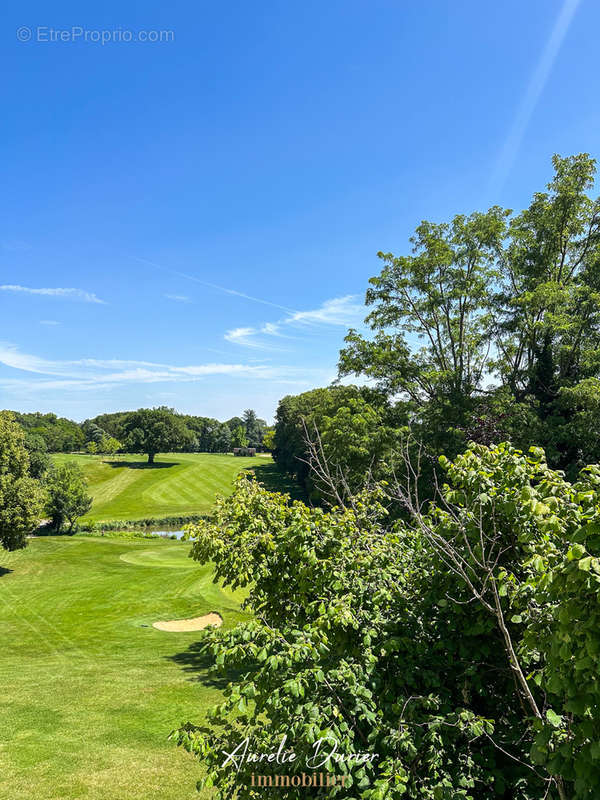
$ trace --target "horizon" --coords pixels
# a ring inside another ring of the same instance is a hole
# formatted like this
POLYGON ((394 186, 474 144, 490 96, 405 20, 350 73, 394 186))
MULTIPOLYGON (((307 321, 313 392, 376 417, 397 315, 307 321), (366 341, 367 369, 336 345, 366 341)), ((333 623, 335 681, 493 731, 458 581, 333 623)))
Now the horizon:
POLYGON ((331 383, 337 376, 337 356, 348 328, 362 326, 367 280, 380 271, 377 251, 409 252, 409 237, 422 219, 441 221, 495 204, 519 210, 550 180, 552 153, 600 152, 595 80, 595 40, 600 8, 585 0, 536 0, 525 7, 513 0, 503 7, 482 9, 471 1, 452 7, 436 1, 428 11, 391 2, 363 3, 303 4, 302 8, 276 2, 260 7, 172 9, 153 2, 126 10, 111 3, 93 11, 65 2, 51 14, 38 2, 10 10, 5 57, 15 79, 5 86, 4 149, 8 154, 0 240, 0 405, 24 413, 38 411, 80 421, 122 409, 166 405, 183 413, 225 420, 250 407, 271 424, 279 398, 331 383), (70 31, 75 24, 85 30, 172 31, 169 41, 102 43, 71 34, 71 40, 51 41, 41 28, 70 31))

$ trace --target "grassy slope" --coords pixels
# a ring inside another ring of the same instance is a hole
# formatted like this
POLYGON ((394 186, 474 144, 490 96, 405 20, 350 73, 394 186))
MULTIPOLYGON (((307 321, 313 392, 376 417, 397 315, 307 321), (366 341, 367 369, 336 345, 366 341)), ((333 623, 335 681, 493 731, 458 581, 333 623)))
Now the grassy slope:
POLYGON ((187 719, 198 721, 219 692, 205 677, 193 648, 199 633, 165 633, 146 626, 157 620, 194 616, 214 610, 222 613, 226 627, 241 619, 237 599, 210 582, 210 567, 201 567, 187 558, 189 544, 160 541, 51 537, 32 540, 27 550, 10 553, 0 552, 0 720, 0 799, 27 800, 34 796, 50 800, 193 800, 200 767, 192 758, 166 740, 171 729, 187 719))
POLYGON ((58 461, 75 461, 81 465, 89 482, 89 488, 94 500, 91 511, 83 520, 128 520, 147 517, 160 517, 209 512, 217 494, 228 494, 231 490, 234 477, 242 468, 255 467, 258 476, 265 470, 272 472, 272 462, 270 457, 245 458, 228 455, 178 453, 157 455, 155 466, 149 467, 140 456, 112 457, 56 454, 53 458, 58 461))

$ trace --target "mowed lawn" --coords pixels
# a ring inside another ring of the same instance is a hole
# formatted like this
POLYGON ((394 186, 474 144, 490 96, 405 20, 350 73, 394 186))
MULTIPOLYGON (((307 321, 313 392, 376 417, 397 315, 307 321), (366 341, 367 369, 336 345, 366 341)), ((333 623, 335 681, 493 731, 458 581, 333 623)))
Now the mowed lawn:
POLYGON ((211 582, 211 567, 200 566, 187 557, 191 545, 179 542, 77 537, 45 537, 32 540, 25 550, 12 553, 0 552, 0 796, 4 800, 67 800, 192 800, 199 797, 194 786, 202 771, 198 762, 167 739, 171 730, 186 720, 201 721, 208 706, 218 699, 220 688, 208 680, 195 645, 202 633, 166 633, 151 627, 153 621, 189 617, 216 611, 222 614, 226 628, 243 618, 238 597, 211 582))
POLYGON ((229 494, 232 490, 234 478, 244 468, 254 468, 259 478, 262 470, 272 470, 273 464, 271 456, 241 457, 229 455, 193 453, 158 454, 154 465, 147 465, 144 456, 102 456, 59 454, 52 456, 57 462, 74 461, 82 467, 89 483, 89 491, 93 498, 93 507, 82 521, 132 520, 150 517, 161 517, 191 514, 202 514, 210 512, 217 494, 229 494))

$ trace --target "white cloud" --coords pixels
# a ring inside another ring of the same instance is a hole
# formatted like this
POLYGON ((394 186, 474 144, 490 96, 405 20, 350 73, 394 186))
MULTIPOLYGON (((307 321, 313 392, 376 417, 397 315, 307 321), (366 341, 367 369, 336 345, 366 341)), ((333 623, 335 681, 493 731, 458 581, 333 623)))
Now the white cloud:
POLYGON ((56 326, 60 324, 58 321, 54 320, 40 320, 40 324, 42 325, 51 326, 56 326))
POLYGON ((44 390, 105 388, 117 385, 148 384, 163 382, 177 383, 198 381, 211 376, 226 376, 245 379, 255 379, 304 386, 312 380, 330 380, 330 376, 320 369, 308 370, 291 366, 275 366, 267 364, 246 364, 214 363, 180 366, 144 361, 109 359, 50 360, 31 354, 23 353, 14 345, 0 343, 0 364, 16 370, 46 377, 26 381, 16 378, 0 379, 0 386, 6 389, 44 390))
POLYGON ((338 326, 349 327, 362 320, 364 313, 364 306, 358 300, 356 295, 348 295, 328 300, 315 310, 294 312, 290 317, 286 319, 284 323, 291 324, 297 323, 306 324, 340 325, 338 326))
POLYGON ((316 309, 305 311, 293 311, 286 317, 276 322, 267 322, 258 327, 240 327, 226 332, 224 338, 229 342, 251 348, 262 349, 278 349, 267 343, 259 337, 264 336, 283 338, 297 338, 282 332, 288 328, 296 328, 296 332, 307 333, 310 328, 317 329, 326 326, 337 326, 346 328, 360 324, 364 316, 364 306, 358 302, 357 295, 348 295, 328 300, 316 309))
POLYGON ((18 293, 56 297, 78 301, 99 304, 105 304, 105 302, 99 298, 93 293, 75 288, 34 288, 17 285, 12 285, 0 285, 0 290, 18 293))
POLYGON ((272 350, 277 349, 266 343, 256 339, 255 336, 261 332, 257 329, 252 327, 241 327, 227 331, 223 337, 229 342, 251 348, 265 350, 272 350))

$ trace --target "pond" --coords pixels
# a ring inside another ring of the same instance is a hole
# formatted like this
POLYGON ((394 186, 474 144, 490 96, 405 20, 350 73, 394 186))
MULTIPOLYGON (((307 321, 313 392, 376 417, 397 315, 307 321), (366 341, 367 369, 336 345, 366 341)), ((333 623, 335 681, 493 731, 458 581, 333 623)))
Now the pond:
POLYGON ((182 530, 167 530, 163 529, 161 530, 149 530, 148 533, 155 536, 159 536, 165 538, 171 538, 182 539, 185 532, 182 530))

